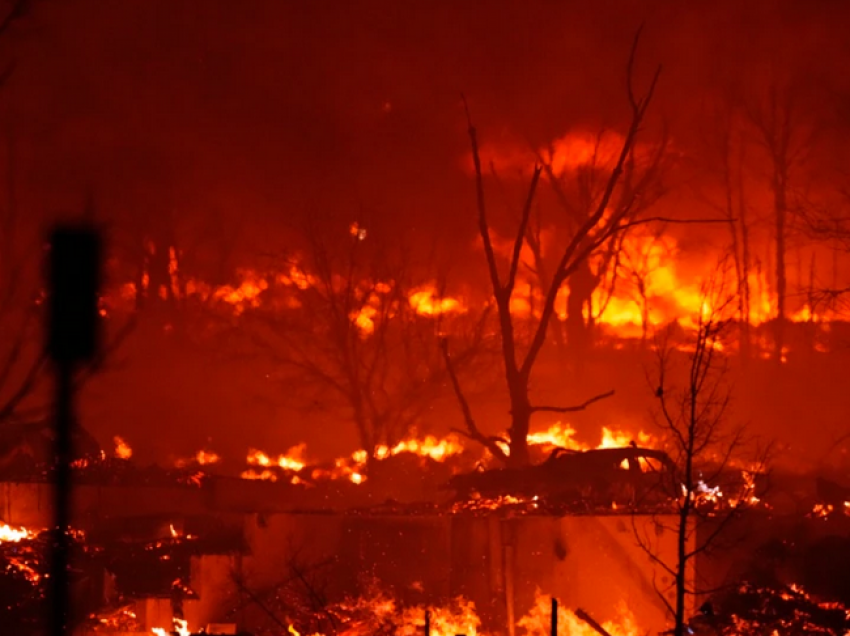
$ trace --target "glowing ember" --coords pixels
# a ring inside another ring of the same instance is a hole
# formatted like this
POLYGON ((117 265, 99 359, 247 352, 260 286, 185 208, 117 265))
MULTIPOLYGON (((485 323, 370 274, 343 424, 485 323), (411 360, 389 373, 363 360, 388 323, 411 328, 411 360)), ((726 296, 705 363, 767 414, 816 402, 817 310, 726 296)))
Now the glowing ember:
POLYGON ((356 222, 352 222, 349 228, 350 235, 360 241, 365 240, 367 236, 367 230, 359 225, 360 224, 356 222))
POLYGON ((194 464, 203 465, 209 465, 218 463, 221 459, 217 453, 209 451, 199 450, 193 457, 187 458, 182 458, 175 461, 175 466, 180 468, 194 464))
POLYGON ((122 459, 126 460, 131 458, 133 453, 132 449, 120 436, 115 436, 113 441, 115 445, 115 452, 114 454, 116 458, 122 459))
POLYGON ((819 519, 823 519, 825 520, 836 514, 842 514, 846 516, 850 516, 850 501, 844 501, 842 506, 837 507, 832 504, 823 504, 821 503, 815 504, 808 516, 819 519))
POLYGON ((257 472, 253 470, 246 471, 243 471, 240 475, 241 479, 252 480, 258 480, 276 482, 278 478, 274 472, 269 470, 264 470, 261 472, 257 472))
POLYGON ((518 497, 510 495, 504 495, 494 498, 487 498, 477 495, 468 500, 456 502, 451 509, 453 513, 466 512, 474 512, 491 511, 503 509, 521 508, 531 511, 538 510, 539 496, 529 497, 518 497))

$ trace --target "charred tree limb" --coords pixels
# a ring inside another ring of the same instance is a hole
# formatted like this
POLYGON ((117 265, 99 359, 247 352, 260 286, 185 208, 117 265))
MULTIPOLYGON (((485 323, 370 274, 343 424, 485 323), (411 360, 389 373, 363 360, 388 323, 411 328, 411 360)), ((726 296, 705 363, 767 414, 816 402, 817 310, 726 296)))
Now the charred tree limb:
MULTIPOLYGON (((593 231, 601 222, 635 143, 649 105, 654 94, 661 71, 660 65, 656 70, 646 95, 640 102, 635 102, 633 96, 630 100, 634 109, 633 118, 615 166, 610 175, 602 195, 594 212, 578 230, 566 248, 556 268, 552 282, 545 296, 545 300, 538 325, 520 369, 521 376, 527 377, 544 344, 549 322, 554 312, 555 301, 561 285, 583 260, 588 258, 595 248, 613 235, 619 228, 622 214, 601 225, 598 232, 593 231)), ((629 90, 631 91, 632 69, 639 39, 640 31, 635 38, 629 60, 629 90)))
POLYGON ((667 217, 655 216, 636 220, 616 226, 618 231, 652 223, 677 224, 683 225, 686 224, 727 224, 738 220, 734 218, 710 219, 678 219, 667 217))
POLYGON ((484 446, 495 456, 503 460, 507 459, 507 455, 503 449, 498 445, 499 438, 489 437, 483 434, 477 426, 467 399, 464 394, 461 387, 450 356, 448 342, 446 338, 440 339, 440 347, 454 392, 461 408, 467 428, 467 437, 480 443, 484 446))
POLYGON ((594 619, 585 611, 581 608, 577 608, 574 613, 576 617, 584 622, 602 636, 611 636, 611 634, 606 630, 594 619))
POLYGON ((481 166, 477 132, 472 122, 471 116, 466 98, 462 95, 468 126, 468 133, 470 140, 476 177, 476 192, 477 196, 479 232, 482 238, 492 285, 498 298, 501 294, 503 289, 498 271, 495 253, 490 235, 489 225, 487 220, 486 205, 483 182, 483 172, 481 166))
POLYGON ((531 412, 543 412, 564 413, 577 412, 582 411, 591 405, 597 402, 615 395, 614 389, 590 398, 581 404, 577 405, 563 407, 553 406, 531 406, 531 412))
POLYGON ((230 578, 238 588, 243 593, 256 605, 279 627, 284 630, 287 630, 288 625, 281 621, 273 611, 255 594, 246 586, 240 577, 234 575, 230 578))
POLYGON ((535 166, 531 182, 525 204, 522 211, 520 226, 517 231, 513 248, 508 279, 504 290, 509 296, 512 292, 515 285, 516 276, 520 260, 521 249, 526 237, 531 210, 542 167, 535 166))

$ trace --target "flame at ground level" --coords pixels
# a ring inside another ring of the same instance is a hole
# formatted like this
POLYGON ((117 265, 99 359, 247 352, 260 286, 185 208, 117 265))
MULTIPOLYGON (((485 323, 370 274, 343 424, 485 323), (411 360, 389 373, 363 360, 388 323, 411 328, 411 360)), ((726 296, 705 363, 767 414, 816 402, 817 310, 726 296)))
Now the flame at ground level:
POLYGON ((0 523, 0 543, 11 542, 17 543, 26 540, 34 538, 38 534, 24 527, 13 527, 4 523, 0 523))
MULTIPOLYGON (((556 448, 563 448, 579 451, 598 449, 625 447, 633 443, 641 447, 654 448, 658 443, 654 437, 640 430, 636 435, 623 431, 603 427, 601 441, 595 446, 583 443, 575 439, 577 431, 569 425, 558 421, 545 430, 528 434, 529 445, 538 446, 547 451, 556 448)), ((469 451, 477 452, 484 456, 487 451, 475 442, 466 441, 453 433, 443 438, 430 435, 420 438, 413 436, 402 441, 393 446, 378 445, 374 452, 375 459, 381 460, 403 453, 410 453, 425 459, 441 462, 469 451)), ((271 468, 278 468, 298 473, 311 464, 308 458, 306 443, 301 443, 276 456, 251 448, 246 460, 249 465, 256 468, 250 468, 241 474, 243 479, 277 481, 280 475, 271 468)), ((367 451, 360 449, 348 457, 337 458, 332 468, 313 468, 308 476, 313 480, 344 479, 359 485, 366 480, 367 451)), ((295 475, 290 478, 290 483, 303 483, 303 478, 295 475)))
MULTIPOLYGON (((534 604, 529 612, 517 622, 518 626, 525 630, 526 636, 549 636, 551 632, 552 603, 551 597, 543 595, 538 587, 535 593, 535 599, 534 604)), ((599 636, 598 632, 590 625, 569 609, 558 606, 557 613, 558 634, 566 636, 599 636)), ((624 604, 620 603, 617 609, 619 615, 617 621, 605 621, 601 626, 612 636, 641 636, 645 633, 638 628, 633 615, 624 604)))
POLYGON ((119 436, 114 437, 115 450, 114 454, 116 458, 123 459, 130 459, 133 453, 132 448, 127 444, 123 438, 119 436))
MULTIPOLYGON (((426 622, 430 636, 489 636, 492 632, 485 631, 474 603, 462 597, 455 598, 445 605, 400 607, 397 601, 384 593, 372 591, 369 595, 346 600, 325 609, 322 614, 333 617, 336 627, 333 631, 304 627, 291 623, 287 627, 288 636, 372 636, 376 634, 403 636, 417 636, 424 633, 426 622)), ((527 636, 550 636, 552 597, 545 596, 537 588, 533 605, 515 625, 527 636)), ((564 636, 598 636, 594 628, 569 609, 558 607, 558 633, 564 636)), ((618 620, 601 623, 611 636, 639 636, 644 634, 638 627, 632 613, 622 604, 618 609, 618 620)), ((154 630, 154 634, 164 634, 163 630, 154 630)))

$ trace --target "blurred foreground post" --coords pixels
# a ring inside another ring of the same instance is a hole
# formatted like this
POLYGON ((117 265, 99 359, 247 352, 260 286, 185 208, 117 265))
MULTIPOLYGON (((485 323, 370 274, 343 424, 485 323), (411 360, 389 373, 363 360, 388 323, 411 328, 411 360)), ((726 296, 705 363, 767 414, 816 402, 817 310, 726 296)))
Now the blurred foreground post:
POLYGON ((69 531, 71 491, 71 463, 73 459, 73 374, 78 364, 94 357, 97 351, 98 333, 98 292, 100 284, 100 264, 101 248, 99 235, 93 228, 85 226, 55 228, 50 237, 47 273, 48 309, 48 352, 56 367, 56 463, 54 476, 55 508, 56 518, 52 560, 50 593, 53 606, 51 632, 55 636, 63 636, 67 633, 69 613, 68 600, 69 531))
POLYGON ((552 596, 551 601, 550 632, 551 636, 558 636, 558 602, 556 598, 552 596))

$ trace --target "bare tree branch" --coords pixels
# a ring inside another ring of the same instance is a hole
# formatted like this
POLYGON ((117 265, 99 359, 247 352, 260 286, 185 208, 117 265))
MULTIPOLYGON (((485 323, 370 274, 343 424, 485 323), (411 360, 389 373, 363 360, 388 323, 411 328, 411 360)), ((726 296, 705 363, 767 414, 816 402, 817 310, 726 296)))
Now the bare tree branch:
POLYGON ((448 340, 445 338, 440 339, 440 346, 445 363, 446 368, 455 394, 461 408, 467 428, 469 437, 485 446, 494 456, 503 459, 507 458, 505 451, 501 448, 497 442, 499 438, 495 438, 486 436, 482 433, 475 422, 470 406, 463 392, 456 374, 449 352, 448 340))
POLYGON ((590 398, 584 402, 578 405, 564 407, 550 406, 532 406, 531 408, 532 412, 544 412, 565 413, 583 411, 589 406, 597 402, 615 395, 614 389, 590 398))

